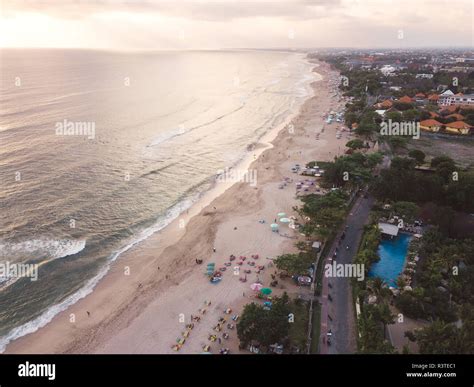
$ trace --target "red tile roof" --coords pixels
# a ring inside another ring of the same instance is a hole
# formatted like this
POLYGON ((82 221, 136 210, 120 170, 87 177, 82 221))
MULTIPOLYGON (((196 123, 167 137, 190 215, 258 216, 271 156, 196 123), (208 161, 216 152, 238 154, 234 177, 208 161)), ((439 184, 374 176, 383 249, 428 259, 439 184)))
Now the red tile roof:
POLYGON ((380 107, 387 108, 389 108, 393 106, 393 102, 389 100, 384 100, 384 101, 380 103, 380 107))
POLYGON ((442 126, 442 124, 436 120, 432 119, 428 119, 420 122, 420 125, 423 126, 429 127, 432 126, 442 126))
POLYGON ((406 96, 404 96, 399 99, 399 102, 406 103, 410 103, 412 102, 412 98, 409 98, 411 97, 404 95, 406 96))
POLYGON ((472 127, 463 121, 456 121, 448 124, 446 124, 446 128, 447 127, 455 129, 468 129, 472 127))

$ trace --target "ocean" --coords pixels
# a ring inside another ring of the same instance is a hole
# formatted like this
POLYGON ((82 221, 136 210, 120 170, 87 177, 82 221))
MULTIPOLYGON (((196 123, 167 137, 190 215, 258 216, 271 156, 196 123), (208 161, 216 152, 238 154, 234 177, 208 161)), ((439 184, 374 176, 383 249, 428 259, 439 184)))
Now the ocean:
POLYGON ((82 50, 41 49, 2 49, 0 57, 0 265, 20 265, 37 268, 37 281, 27 277, 0 278, 0 352, 12 340, 34 331, 47 323, 58 313, 89 293, 106 273, 111 262, 120 258, 120 254, 164 227, 212 187, 218 171, 235 165, 253 150, 260 138, 294 114, 311 93, 312 67, 303 53, 267 51, 204 51, 131 53, 82 50))

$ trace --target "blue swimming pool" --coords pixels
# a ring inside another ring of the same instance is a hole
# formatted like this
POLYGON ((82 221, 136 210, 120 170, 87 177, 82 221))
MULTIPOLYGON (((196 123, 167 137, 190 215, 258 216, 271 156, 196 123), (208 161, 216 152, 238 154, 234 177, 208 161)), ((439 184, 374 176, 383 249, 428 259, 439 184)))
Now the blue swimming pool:
POLYGON ((392 240, 388 239, 383 239, 379 245, 378 252, 380 259, 377 263, 373 264, 368 274, 369 277, 380 277, 390 286, 397 287, 395 282, 402 271, 407 253, 409 243, 412 237, 408 234, 402 233, 392 240))

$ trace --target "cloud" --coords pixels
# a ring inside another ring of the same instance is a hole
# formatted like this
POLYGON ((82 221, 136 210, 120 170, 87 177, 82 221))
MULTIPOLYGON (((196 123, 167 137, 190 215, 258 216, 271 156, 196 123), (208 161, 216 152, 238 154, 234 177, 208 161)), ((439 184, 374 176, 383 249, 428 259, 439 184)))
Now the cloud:
POLYGON ((145 13, 155 13, 177 17, 208 21, 218 21, 233 20, 242 18, 273 17, 300 20, 314 19, 325 17, 330 10, 335 9, 341 5, 341 0, 313 0, 309 1, 295 0, 214 0, 208 1, 192 0, 71 0, 5 0, 4 7, 4 12, 38 12, 56 17, 71 18, 83 18, 97 13, 116 12, 145 13))
POLYGON ((117 49, 205 49, 243 47, 251 48, 354 47, 473 46, 473 8, 471 0, 456 0, 456 6, 449 0, 210 0, 1 0, 3 6, 0 27, 0 47, 83 47, 117 49), (405 32, 403 40, 397 39, 398 30, 405 32), (294 31, 294 39, 288 39, 289 31, 294 31), (178 39, 183 31, 187 39, 178 39))

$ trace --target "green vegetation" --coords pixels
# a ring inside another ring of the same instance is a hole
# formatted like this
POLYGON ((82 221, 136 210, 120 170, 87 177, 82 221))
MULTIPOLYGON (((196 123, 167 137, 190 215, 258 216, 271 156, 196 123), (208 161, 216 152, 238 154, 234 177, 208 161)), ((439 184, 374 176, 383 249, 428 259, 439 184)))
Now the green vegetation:
POLYGON ((421 242, 419 255, 423 258, 416 276, 416 286, 412 291, 404 292, 396 301, 396 306, 409 317, 433 320, 440 319, 447 322, 454 322, 460 318, 460 312, 463 305, 472 305, 474 301, 474 239, 452 239, 443 234, 437 229, 432 229, 426 232, 421 242))
POLYGON ((418 165, 423 164, 424 161, 426 156, 425 153, 420 150, 415 149, 408 151, 408 156, 411 158, 415 159, 418 165))
POLYGON ((354 139, 352 140, 351 140, 346 143, 346 147, 347 147, 353 150, 356 150, 365 148, 364 142, 362 140, 358 139, 354 139))
POLYGON ((389 300, 391 296, 391 292, 380 278, 374 278, 355 285, 354 292, 358 297, 361 310, 358 321, 358 330, 360 334, 358 341, 358 348, 361 353, 392 353, 396 351, 386 338, 386 331, 387 325, 395 323, 394 316, 390 309, 389 300))
POLYGON ((302 232, 307 235, 316 235, 324 240, 332 233, 333 233, 342 222, 344 220, 347 208, 347 194, 340 190, 334 190, 323 196, 312 194, 306 196, 302 198, 303 206, 297 210, 301 216, 306 217, 307 220, 305 224, 302 228, 302 232))
POLYGON ((343 187, 347 185, 350 187, 356 187, 367 184, 371 179, 373 175, 372 172, 376 165, 380 163, 383 157, 380 153, 372 153, 367 155, 360 153, 352 153, 354 154, 337 157, 334 162, 322 162, 318 163, 325 171, 323 178, 322 184, 327 187, 335 186, 338 187, 343 187))
POLYGON ((273 260, 274 263, 277 268, 278 269, 287 273, 292 276, 300 274, 298 275, 306 274, 310 266, 314 262, 314 258, 311 253, 304 252, 300 252, 296 254, 284 254, 279 256, 273 260))
POLYGON ((315 354, 319 352, 319 342, 321 322, 321 308, 319 304, 315 303, 314 303, 313 307, 312 326, 312 338, 311 342, 310 353, 315 354))
POLYGON ((295 299, 291 304, 291 309, 294 316, 294 322, 290 323, 289 336, 289 345, 292 349, 292 352, 296 352, 301 353, 305 352, 308 340, 308 329, 309 317, 308 313, 309 311, 308 304, 299 299, 295 299))
POLYGON ((392 161, 390 168, 382 170, 378 179, 376 179, 372 187, 374 195, 381 200, 404 201, 409 201, 417 203, 426 202, 433 202, 441 206, 449 207, 455 210, 466 212, 474 212, 474 173, 469 171, 456 170, 457 168, 453 160, 447 157, 440 157, 432 160, 432 166, 435 170, 434 173, 427 173, 415 170, 415 161, 410 158, 395 157, 392 161))
POLYGON ((379 257, 377 252, 380 239, 381 235, 377 225, 375 224, 367 226, 358 252, 354 260, 354 263, 363 264, 365 268, 366 273, 368 272, 372 263, 379 261, 379 257))
POLYGON ((405 223, 412 223, 419 218, 420 208, 413 202, 400 201, 396 202, 392 206, 392 210, 394 214, 402 218, 405 223))
POLYGON ((420 353, 427 354, 474 354, 474 319, 472 318, 463 323, 462 327, 458 328, 453 324, 445 322, 441 320, 436 320, 428 326, 413 333, 407 333, 406 336, 413 341, 418 342, 420 353))
MULTIPOLYGON (((408 136, 379 136, 380 123, 384 120, 395 122, 419 121, 432 118, 431 112, 436 112, 435 119, 444 124, 459 120, 458 116, 449 116, 455 112, 462 115, 464 122, 474 126, 474 109, 443 110, 430 100, 420 104, 411 99, 396 100, 406 95, 413 97, 419 93, 429 94, 436 93, 439 85, 450 85, 454 75, 461 80, 462 90, 454 87, 451 91, 469 93, 474 89, 474 74, 438 72, 431 79, 417 79, 417 70, 408 68, 396 71, 387 78, 363 57, 364 68, 357 68, 357 58, 327 55, 324 59, 341 72, 343 82, 339 89, 352 99, 346 105, 345 124, 360 137, 345 144, 352 154, 338 158, 332 163, 320 164, 325 170, 324 183, 326 187, 338 187, 349 190, 370 183, 370 190, 379 201, 372 213, 371 225, 367 226, 354 263, 364 264, 366 272, 379 259, 377 252, 380 234, 376 224, 381 217, 390 218, 395 215, 410 223, 420 219, 428 226, 421 240, 412 240, 408 253, 411 260, 410 276, 400 276, 397 283, 401 293, 395 297, 380 279, 368 279, 362 282, 353 281, 353 292, 361 307, 358 323, 359 332, 358 347, 362 353, 391 353, 396 351, 386 339, 386 327, 395 321, 389 305, 393 303, 406 316, 431 322, 426 327, 405 334, 412 341, 417 341, 420 353, 474 353, 474 242, 473 236, 474 223, 469 215, 474 213, 474 178, 471 140, 466 137, 462 144, 448 139, 439 140, 440 148, 432 149, 433 139, 414 141, 408 136), (363 155, 355 152, 366 147, 365 141, 378 141, 383 146, 388 145, 392 153, 407 156, 393 158, 389 168, 381 170, 378 177, 363 155), (376 103, 389 99, 391 103, 384 103, 383 118, 375 112, 376 103), (451 155, 456 161, 445 155, 445 144, 451 155), (427 168, 427 154, 431 168, 427 168)), ((421 58, 419 64, 429 63, 430 58, 421 58)), ((384 60, 400 59, 384 56, 384 60)), ((401 351, 408 353, 406 345, 401 351)))
POLYGON ((237 325, 237 332, 241 347, 246 347, 251 344, 259 344, 264 352, 268 351, 271 345, 276 344, 282 344, 286 348, 292 348, 292 352, 301 352, 305 350, 306 346, 308 319, 308 310, 305 304, 299 300, 291 301, 285 292, 281 297, 275 297, 272 301, 272 307, 269 309, 255 303, 246 304, 239 322, 237 325))

